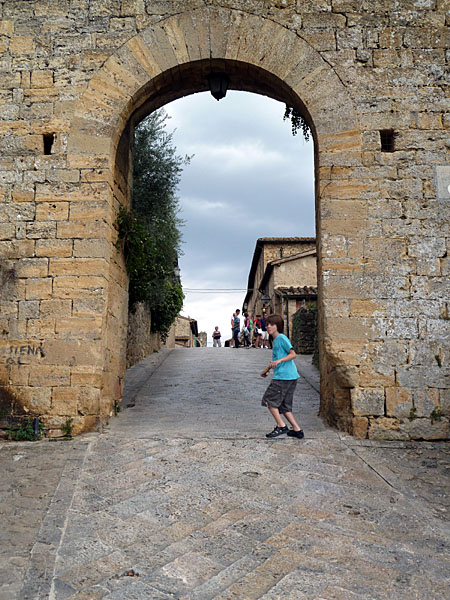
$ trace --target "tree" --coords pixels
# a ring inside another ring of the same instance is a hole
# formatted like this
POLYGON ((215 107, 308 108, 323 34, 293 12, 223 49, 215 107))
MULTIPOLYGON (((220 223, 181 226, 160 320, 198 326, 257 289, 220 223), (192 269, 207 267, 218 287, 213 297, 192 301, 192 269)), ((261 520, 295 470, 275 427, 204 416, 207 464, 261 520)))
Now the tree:
POLYGON ((181 285, 174 273, 174 269, 177 265, 181 241, 180 227, 182 222, 178 217, 179 203, 176 193, 183 167, 190 161, 189 157, 178 157, 172 138, 173 134, 166 131, 168 116, 164 110, 158 110, 147 117, 136 127, 133 154, 134 161, 133 178, 132 207, 131 211, 121 208, 117 221, 119 236, 118 242, 124 252, 129 278, 129 303, 132 311, 137 302, 145 302, 151 308, 152 330, 160 332, 164 340, 171 325, 182 308, 183 296, 181 285))

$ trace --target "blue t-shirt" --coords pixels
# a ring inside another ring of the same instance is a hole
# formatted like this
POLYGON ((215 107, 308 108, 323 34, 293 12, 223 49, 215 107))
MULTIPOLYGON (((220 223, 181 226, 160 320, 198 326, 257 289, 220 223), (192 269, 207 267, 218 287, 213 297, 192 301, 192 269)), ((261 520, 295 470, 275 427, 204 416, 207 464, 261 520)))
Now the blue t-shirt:
POLYGON ((240 329, 240 319, 237 315, 234 319, 233 329, 240 329))
MULTIPOLYGON (((279 364, 274 370, 273 379, 282 380, 295 380, 299 378, 299 375, 295 364, 293 360, 290 360, 279 364)), ((288 338, 283 334, 278 334, 273 341, 272 350, 272 360, 275 361, 288 355, 292 346, 288 338)))

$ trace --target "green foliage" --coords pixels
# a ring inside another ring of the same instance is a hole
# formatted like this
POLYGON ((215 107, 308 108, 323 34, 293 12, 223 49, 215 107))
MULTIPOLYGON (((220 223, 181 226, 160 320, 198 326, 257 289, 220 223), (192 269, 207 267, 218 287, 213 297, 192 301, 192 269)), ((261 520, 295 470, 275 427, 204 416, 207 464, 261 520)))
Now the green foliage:
POLYGON ((182 221, 178 218, 179 204, 176 192, 183 166, 189 162, 190 158, 177 156, 172 140, 172 134, 165 131, 168 115, 161 109, 153 113, 139 124, 135 132, 132 211, 121 207, 117 218, 118 238, 117 247, 123 249, 129 281, 129 298, 131 311, 138 302, 144 302, 150 307, 152 320, 152 330, 160 332, 162 339, 166 338, 170 327, 181 310, 184 298, 180 281, 174 276, 174 269, 177 265, 180 252, 181 236, 179 231, 182 221))
POLYGON ((430 415, 431 422, 432 424, 435 422, 440 422, 442 419, 442 415, 440 409, 441 408, 434 408, 430 415))
POLYGON ((15 441, 35 441, 41 438, 44 429, 43 425, 39 422, 39 429, 37 437, 34 432, 33 420, 27 418, 24 422, 22 426, 17 429, 11 429, 7 430, 8 439, 15 441))
POLYGON ((414 407, 410 409, 410 412, 408 418, 411 422, 412 421, 417 418, 418 418, 418 415, 416 413, 416 408, 414 407))
POLYGON ((296 135, 301 128, 303 135, 306 142, 308 142, 311 134, 310 128, 302 114, 298 112, 295 108, 289 107, 287 104, 285 110, 283 120, 290 120, 291 122, 292 135, 296 135))
POLYGON ((64 424, 60 428, 63 433, 65 437, 72 437, 73 425, 72 426, 73 420, 73 418, 67 418, 67 419, 64 424))

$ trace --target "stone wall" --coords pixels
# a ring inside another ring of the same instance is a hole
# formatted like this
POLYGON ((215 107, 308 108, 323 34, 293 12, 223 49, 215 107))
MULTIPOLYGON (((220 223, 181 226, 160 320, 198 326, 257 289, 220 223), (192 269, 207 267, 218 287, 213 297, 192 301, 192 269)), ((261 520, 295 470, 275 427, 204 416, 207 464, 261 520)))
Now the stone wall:
POLYGON ((4 0, 0 5, 0 256, 5 272, 14 273, 2 290, 0 310, 0 392, 3 398, 16 397, 25 409, 41 416, 49 428, 58 428, 68 417, 75 418, 75 432, 91 428, 99 417, 106 419, 120 396, 125 363, 127 281, 122 258, 114 247, 117 206, 129 203, 129 143, 134 123, 157 107, 184 95, 207 90, 207 73, 221 69, 230 77, 230 88, 268 95, 300 110, 311 126, 315 144, 321 391, 321 413, 333 424, 363 438, 435 439, 448 437, 449 395, 449 222, 450 193, 448 85, 449 19, 446 0, 382 0, 370 3, 353 0, 223 0, 219 3, 201 0, 37 0, 26 2, 4 0))
POLYGON ((126 355, 126 368, 133 366, 154 352, 160 351, 161 345, 161 341, 160 334, 151 331, 151 312, 145 303, 137 303, 134 312, 130 312, 128 316, 128 329, 126 355))
POLYGON ((317 336, 317 310, 314 310, 306 308, 300 308, 293 316, 293 321, 291 342, 296 353, 301 354, 313 354, 315 349, 315 340, 317 336))

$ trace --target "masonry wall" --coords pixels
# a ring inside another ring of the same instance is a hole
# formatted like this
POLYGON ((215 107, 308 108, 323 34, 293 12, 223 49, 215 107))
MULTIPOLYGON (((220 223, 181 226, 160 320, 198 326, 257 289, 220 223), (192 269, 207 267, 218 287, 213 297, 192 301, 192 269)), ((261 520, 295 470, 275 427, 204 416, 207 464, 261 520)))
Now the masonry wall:
POLYGON ((285 263, 274 266, 274 279, 275 287, 284 286, 290 287, 288 286, 301 287, 308 286, 317 287, 317 265, 316 256, 307 256, 295 260, 291 260, 285 263))
POLYGON ((449 18, 445 0, 364 1, 348 0, 223 0, 219 3, 200 0, 37 0, 26 2, 6 0, 0 4, 0 248, 2 286, 0 300, 0 392, 5 403, 16 401, 29 413, 39 414, 53 430, 71 416, 79 432, 107 417, 120 396, 125 359, 127 281, 121 257, 114 248, 116 207, 130 199, 126 163, 128 145, 119 141, 136 111, 143 113, 181 95, 206 89, 205 74, 210 65, 221 65, 231 77, 232 88, 264 93, 301 109, 312 126, 315 141, 322 412, 328 421, 363 438, 436 439, 447 437, 449 411, 449 219, 450 191, 448 85, 449 18), (394 152, 382 151, 380 131, 394 130, 394 152))

